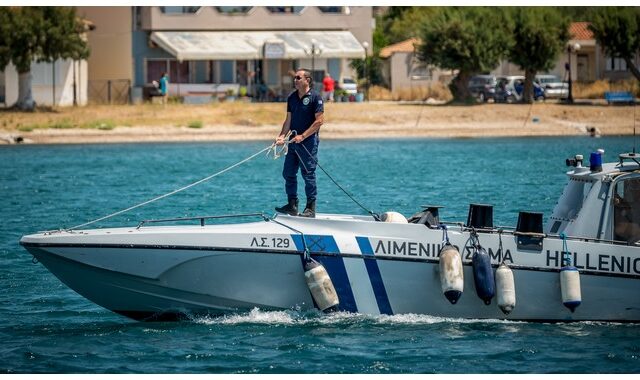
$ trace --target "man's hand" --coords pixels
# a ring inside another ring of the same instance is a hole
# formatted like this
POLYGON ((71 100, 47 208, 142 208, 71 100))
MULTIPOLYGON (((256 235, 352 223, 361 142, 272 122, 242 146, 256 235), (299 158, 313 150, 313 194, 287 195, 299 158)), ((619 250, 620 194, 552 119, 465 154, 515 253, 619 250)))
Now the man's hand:
POLYGON ((276 142, 276 146, 277 144, 279 146, 284 145, 284 136, 281 135, 277 137, 276 142))
POLYGON ((301 143, 305 138, 300 134, 298 135, 297 135, 291 140, 290 141, 294 143, 301 143))

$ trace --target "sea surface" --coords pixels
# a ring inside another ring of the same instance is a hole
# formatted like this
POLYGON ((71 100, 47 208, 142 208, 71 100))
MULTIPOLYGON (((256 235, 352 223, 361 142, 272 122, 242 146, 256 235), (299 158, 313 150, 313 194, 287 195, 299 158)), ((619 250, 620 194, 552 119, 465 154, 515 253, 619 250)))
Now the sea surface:
MULTIPOLYGON (((438 318, 424 315, 371 316, 343 313, 330 315, 295 311, 266 312, 259 310, 221 317, 202 317, 180 322, 136 322, 99 307, 67 288, 41 265, 32 263, 32 257, 17 243, 22 235, 38 231, 76 225, 134 205, 202 179, 265 148, 268 141, 221 143, 0 146, 0 373, 241 373, 346 373, 371 374, 444 373, 640 373, 640 324, 591 323, 563 323, 551 324, 438 318)), ((605 161, 616 160, 618 153, 633 149, 633 137, 560 137, 556 138, 432 139, 321 141, 319 164, 366 208, 378 212, 394 210, 409 216, 426 204, 442 206, 441 220, 465 222, 469 203, 493 204, 496 225, 515 226, 518 210, 541 211, 548 217, 565 185, 565 159, 577 153, 587 156, 598 148, 605 148, 605 161)), ((142 219, 271 211, 285 201, 280 161, 261 156, 194 188, 98 223, 94 227, 134 225, 142 219)), ((318 212, 365 214, 318 169, 318 212)))

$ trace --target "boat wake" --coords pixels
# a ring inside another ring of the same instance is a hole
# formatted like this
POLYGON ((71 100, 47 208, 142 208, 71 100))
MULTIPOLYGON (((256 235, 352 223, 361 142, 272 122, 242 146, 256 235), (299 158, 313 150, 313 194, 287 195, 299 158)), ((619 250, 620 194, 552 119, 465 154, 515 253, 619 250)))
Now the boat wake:
POLYGON ((382 315, 367 315, 358 313, 340 312, 325 314, 316 310, 306 311, 289 310, 285 311, 266 311, 255 308, 248 312, 239 314, 233 314, 215 317, 193 317, 192 322, 210 325, 232 325, 255 324, 300 326, 311 325, 355 325, 359 324, 376 325, 428 325, 444 323, 469 324, 523 324, 528 322, 493 319, 470 319, 437 317, 428 315, 416 314, 382 315))

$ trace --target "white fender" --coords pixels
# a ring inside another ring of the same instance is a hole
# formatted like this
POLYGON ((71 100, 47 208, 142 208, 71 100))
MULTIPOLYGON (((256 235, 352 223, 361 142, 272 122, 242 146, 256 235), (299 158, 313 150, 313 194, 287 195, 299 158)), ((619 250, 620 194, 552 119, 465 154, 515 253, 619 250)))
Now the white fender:
POLYGON ((380 215, 380 217, 381 221, 389 223, 408 223, 407 219, 401 214, 397 212, 393 211, 388 211, 380 215))
POLYGON ((560 269, 560 281, 563 304, 573 312, 581 303, 581 292, 579 272, 577 268, 572 266, 566 266, 560 269))
POLYGON ((452 304, 456 304, 462 294, 464 286, 464 278, 461 257, 457 249, 453 245, 445 244, 442 248, 440 252, 439 267, 441 286, 442 291, 445 296, 452 304))
POLYGON ((337 294, 330 278, 325 268, 321 264, 311 259, 305 266, 305 280, 314 300, 321 311, 324 311, 339 304, 339 300, 337 294))
POLYGON ((497 269, 495 273, 497 292, 497 301, 499 307, 506 316, 515 308, 516 302, 515 282, 513 272, 510 267, 503 262, 497 269))

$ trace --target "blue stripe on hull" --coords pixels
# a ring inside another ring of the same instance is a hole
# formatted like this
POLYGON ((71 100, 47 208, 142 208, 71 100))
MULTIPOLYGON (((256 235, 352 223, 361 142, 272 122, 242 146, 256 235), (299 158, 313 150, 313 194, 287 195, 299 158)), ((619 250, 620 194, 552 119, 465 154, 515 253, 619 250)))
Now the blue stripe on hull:
MULTIPOLYGON (((328 253, 339 254, 340 252, 338 247, 333 236, 327 235, 305 235, 305 241, 308 248, 310 252, 319 253, 328 253)), ((303 251, 304 247, 302 241, 302 237, 299 235, 291 235, 296 247, 299 251, 303 251)))
POLYGON ((385 287, 382 279, 377 260, 375 259, 373 250, 369 241, 368 238, 358 236, 356 239, 363 255, 363 259, 369 276, 379 310, 381 314, 385 314, 392 315, 393 313, 385 287))

